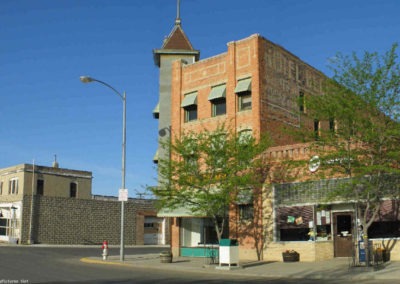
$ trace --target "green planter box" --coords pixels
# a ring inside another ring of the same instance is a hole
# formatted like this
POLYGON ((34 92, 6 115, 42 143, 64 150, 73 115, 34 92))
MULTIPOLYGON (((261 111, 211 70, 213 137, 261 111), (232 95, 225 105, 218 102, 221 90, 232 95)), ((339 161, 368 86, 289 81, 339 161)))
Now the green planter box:
POLYGON ((219 244, 221 245, 219 246, 238 246, 238 241, 235 239, 221 239, 219 244))

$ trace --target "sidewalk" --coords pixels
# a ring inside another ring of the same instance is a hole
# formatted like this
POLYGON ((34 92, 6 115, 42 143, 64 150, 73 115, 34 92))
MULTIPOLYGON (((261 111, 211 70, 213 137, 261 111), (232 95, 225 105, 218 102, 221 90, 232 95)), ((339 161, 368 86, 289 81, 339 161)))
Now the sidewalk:
POLYGON ((258 262, 244 261, 237 267, 230 267, 225 266, 219 267, 218 264, 206 264, 206 259, 202 258, 188 258, 180 257, 174 258, 172 263, 161 263, 159 254, 146 254, 142 255, 127 255, 124 262, 119 262, 119 256, 111 256, 104 262, 101 257, 94 257, 82 258, 81 261, 85 263, 126 266, 131 267, 181 271, 203 273, 213 273, 235 275, 246 275, 255 277, 278 278, 305 279, 332 279, 355 280, 359 279, 392 280, 399 281, 400 277, 400 262, 393 261, 382 264, 379 268, 351 267, 349 258, 337 258, 330 260, 318 262, 295 262, 291 263, 277 262, 258 262))

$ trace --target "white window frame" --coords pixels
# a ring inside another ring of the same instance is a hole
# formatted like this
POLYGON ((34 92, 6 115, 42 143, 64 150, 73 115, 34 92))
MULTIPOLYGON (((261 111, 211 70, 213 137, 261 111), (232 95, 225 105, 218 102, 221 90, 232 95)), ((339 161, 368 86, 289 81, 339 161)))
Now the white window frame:
POLYGON ((18 193, 18 178, 13 178, 9 180, 9 192, 8 190, 9 195, 17 195, 18 193))

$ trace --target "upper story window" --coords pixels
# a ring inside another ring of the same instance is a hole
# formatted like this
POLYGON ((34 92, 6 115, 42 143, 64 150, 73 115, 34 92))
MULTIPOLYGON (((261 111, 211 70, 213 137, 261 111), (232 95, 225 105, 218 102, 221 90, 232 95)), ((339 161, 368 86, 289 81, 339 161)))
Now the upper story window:
POLYGON ((329 121, 329 130, 332 132, 330 133, 335 133, 336 131, 336 123, 334 118, 330 118, 329 121))
POLYGON ((11 194, 18 194, 18 178, 14 178, 9 181, 9 189, 8 193, 11 194))
POLYGON ((211 91, 208 98, 212 105, 212 115, 213 117, 226 114, 226 84, 216 86, 212 87, 211 91))
POLYGON ((235 89, 235 93, 237 94, 238 98, 238 109, 239 111, 250 110, 252 109, 252 105, 251 86, 251 78, 247 78, 245 79, 239 80, 235 89))
POLYGON ((254 218, 254 208, 253 204, 240 204, 239 206, 238 204, 239 214, 240 221, 252 221, 254 218))
POLYGON ((224 97, 223 99, 213 100, 212 103, 212 115, 213 117, 221 115, 225 115, 226 113, 226 100, 224 97))
POLYGON ((44 195, 44 180, 38 179, 37 181, 37 185, 36 189, 37 195, 44 195))
POLYGON ((198 145, 196 141, 191 139, 187 143, 184 147, 184 150, 182 154, 184 161, 186 166, 189 171, 196 171, 198 166, 198 158, 197 149, 198 145))
POLYGON ((238 206, 239 214, 239 220, 242 221, 252 221, 254 218, 254 209, 253 200, 254 198, 252 190, 245 189, 240 191, 239 191, 236 202, 238 206))
POLYGON ((228 157, 223 153, 226 153, 227 142, 227 138, 226 134, 222 134, 217 134, 212 136, 212 138, 209 142, 210 146, 209 159, 210 163, 212 163, 212 167, 216 169, 222 169, 225 165, 226 167, 228 157))
POLYGON ((4 182, 0 181, 0 195, 4 194, 3 193, 3 183, 4 182))
POLYGON ((315 138, 317 141, 320 137, 320 121, 318 119, 314 119, 314 132, 315 138))
POLYGON ((73 183, 70 183, 70 197, 75 198, 77 197, 77 184, 75 182, 71 182, 73 183))
POLYGON ((250 129, 243 129, 245 130, 241 130, 238 134, 238 144, 237 146, 239 150, 238 155, 238 165, 243 168, 247 168, 250 166, 251 162, 253 159, 247 150, 251 145, 254 138, 253 137, 252 130, 250 129))
POLYGON ((191 92, 193 93, 186 94, 182 102, 181 106, 184 110, 185 114, 184 118, 185 122, 189 122, 195 120, 197 120, 197 92, 191 92))
POLYGON ((304 92, 300 91, 299 94, 299 112, 301 113, 305 113, 305 97, 304 92))
POLYGON ((192 121, 197 120, 197 105, 193 105, 195 106, 191 106, 184 109, 185 111, 185 122, 189 122, 192 121))

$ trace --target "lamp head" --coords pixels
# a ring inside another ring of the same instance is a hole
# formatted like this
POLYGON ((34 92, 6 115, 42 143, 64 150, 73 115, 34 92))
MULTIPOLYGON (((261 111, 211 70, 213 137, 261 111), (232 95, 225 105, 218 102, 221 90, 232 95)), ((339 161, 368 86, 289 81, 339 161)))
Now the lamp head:
POLYGON ((167 135, 167 130, 171 135, 171 127, 169 126, 170 127, 165 127, 159 130, 159 136, 164 137, 167 135))
POLYGON ((93 78, 92 78, 88 76, 80 76, 80 81, 83 83, 89 83, 94 81, 93 78))

